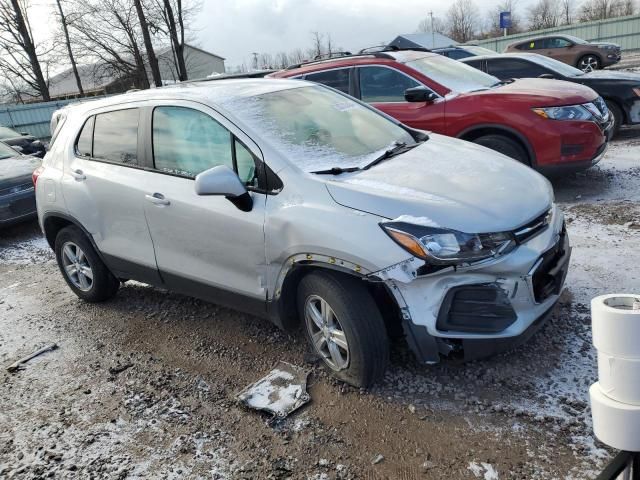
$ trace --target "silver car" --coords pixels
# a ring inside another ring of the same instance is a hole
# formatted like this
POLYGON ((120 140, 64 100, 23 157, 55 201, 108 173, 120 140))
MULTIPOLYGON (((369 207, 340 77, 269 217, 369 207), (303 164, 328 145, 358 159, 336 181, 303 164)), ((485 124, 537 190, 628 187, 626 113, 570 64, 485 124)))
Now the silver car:
POLYGON ((313 350, 339 379, 357 386, 367 386, 381 378, 388 362, 389 336, 401 333, 423 363, 435 363, 448 354, 472 358, 497 352, 524 340, 541 324, 558 299, 565 278, 570 252, 562 213, 555 207, 552 186, 540 174, 506 157, 474 144, 409 128, 374 109, 332 89, 303 81, 258 79, 199 82, 126 94, 66 108, 54 114, 52 146, 35 178, 39 223, 57 259, 62 275, 74 293, 89 303, 108 300, 124 281, 132 279, 201 298, 267 318, 286 330, 303 324, 313 350))

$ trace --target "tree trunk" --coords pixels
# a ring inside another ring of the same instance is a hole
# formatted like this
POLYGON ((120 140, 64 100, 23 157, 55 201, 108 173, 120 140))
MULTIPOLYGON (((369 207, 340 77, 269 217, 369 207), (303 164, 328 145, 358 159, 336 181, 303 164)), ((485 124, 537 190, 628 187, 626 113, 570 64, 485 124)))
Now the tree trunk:
POLYGON ((71 46, 66 19, 61 4, 61 0, 56 0, 61 19, 61 22, 65 39, 67 49, 72 68, 76 81, 79 93, 83 97, 84 93, 81 80, 78 71, 76 63, 71 46))
POLYGON ((27 54, 33 71, 37 86, 38 91, 42 97, 44 101, 50 101, 50 96, 48 86, 43 74, 36 52, 35 46, 29 33, 21 7, 18 0, 10 0, 15 13, 18 30, 24 44, 25 53, 27 54))
POLYGON ((184 29, 182 15, 181 0, 178 0, 178 9, 179 21, 181 29, 181 39, 179 40, 173 9, 169 0, 164 0, 164 4, 166 13, 171 41, 174 52, 177 65, 178 76, 180 81, 189 80, 184 58, 184 29))
POLYGON ((144 13, 141 0, 134 0, 135 5, 144 41, 153 81, 156 87, 162 87, 162 81, 158 64, 157 58, 154 51, 147 22, 144 13))

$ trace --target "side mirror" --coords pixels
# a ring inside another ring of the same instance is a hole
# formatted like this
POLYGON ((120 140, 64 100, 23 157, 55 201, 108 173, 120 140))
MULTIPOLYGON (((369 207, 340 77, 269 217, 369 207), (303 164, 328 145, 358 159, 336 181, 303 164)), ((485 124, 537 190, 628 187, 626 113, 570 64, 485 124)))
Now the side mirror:
POLYGON ((555 77, 554 75, 549 73, 544 73, 546 74, 542 74, 537 78, 546 79, 555 79, 555 77))
POLYGON ((251 211, 253 204, 253 200, 246 188, 236 173, 226 165, 219 165, 203 172, 197 175, 195 179, 195 190, 197 195, 206 196, 224 196, 238 208, 243 211, 251 211))
POLYGON ((428 88, 423 86, 419 86, 405 90, 404 94, 406 102, 424 102, 431 103, 439 98, 437 94, 428 88))

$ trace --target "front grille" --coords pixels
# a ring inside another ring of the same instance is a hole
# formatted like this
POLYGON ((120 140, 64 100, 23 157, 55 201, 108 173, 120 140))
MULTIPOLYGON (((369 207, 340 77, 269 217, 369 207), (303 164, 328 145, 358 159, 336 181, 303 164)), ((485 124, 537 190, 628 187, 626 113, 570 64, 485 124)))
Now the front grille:
POLYGON ((29 183, 22 184, 3 189, 0 189, 0 197, 9 195, 32 189, 34 189, 34 187, 33 183, 29 182, 29 183))
POLYGON ((449 331, 483 333, 494 333, 502 331, 516 321, 517 316, 509 300, 505 291, 495 284, 484 284, 453 287, 447 294, 440 309, 436 326, 439 331, 449 331))
POLYGON ((517 229, 513 233, 518 244, 524 243, 544 231, 548 226, 551 220, 551 210, 548 210, 530 222, 517 229))
POLYGON ((567 240, 566 230, 564 226, 557 244, 541 256, 536 265, 535 269, 531 278, 531 282, 535 300, 538 304, 542 302, 552 295, 558 295, 562 288, 567 271, 569 261, 570 251, 567 240))

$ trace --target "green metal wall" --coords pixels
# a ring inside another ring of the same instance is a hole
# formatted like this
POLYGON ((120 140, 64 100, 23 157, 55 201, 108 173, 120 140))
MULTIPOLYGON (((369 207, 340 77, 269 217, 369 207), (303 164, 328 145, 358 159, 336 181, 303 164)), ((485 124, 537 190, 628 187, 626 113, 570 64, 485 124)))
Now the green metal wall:
POLYGON ((504 51, 508 44, 534 36, 558 33, 572 35, 590 41, 612 42, 621 45, 623 50, 635 50, 640 49, 640 15, 629 16, 591 22, 582 23, 542 30, 478 41, 478 45, 500 52, 504 51))
POLYGON ((19 132, 25 132, 32 135, 41 140, 46 140, 51 136, 50 129, 50 123, 53 112, 75 100, 62 100, 58 101, 20 105, 0 105, 0 125, 9 127, 19 132))

